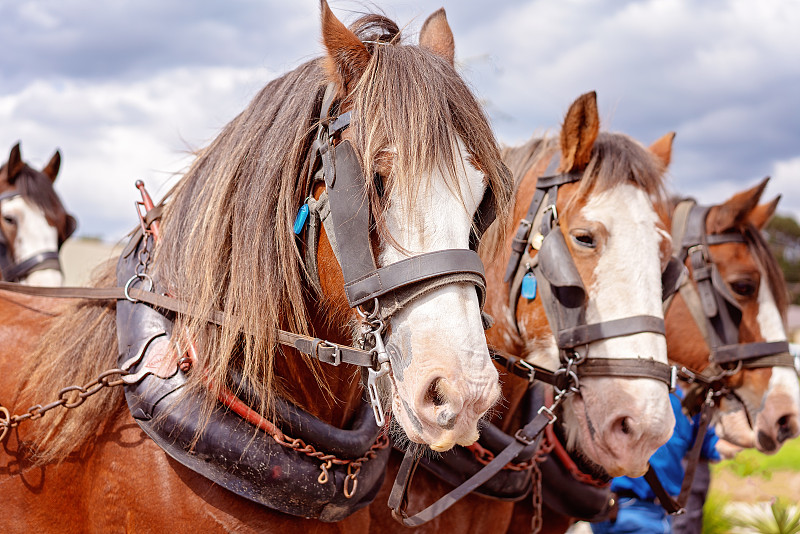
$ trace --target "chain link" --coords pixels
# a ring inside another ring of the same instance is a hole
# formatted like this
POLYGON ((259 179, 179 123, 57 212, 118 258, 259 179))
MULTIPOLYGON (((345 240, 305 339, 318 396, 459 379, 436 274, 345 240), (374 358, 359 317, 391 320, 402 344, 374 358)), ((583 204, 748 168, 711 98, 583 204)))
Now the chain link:
POLYGON ((542 476, 538 465, 534 465, 531 472, 532 482, 532 499, 533 515, 531 523, 531 534, 538 534, 541 530, 543 524, 542 509, 542 476))
POLYGON ((89 397, 96 394, 105 388, 110 388, 124 385, 121 378, 110 380, 115 376, 124 376, 130 373, 126 370, 117 368, 104 371, 93 381, 84 386, 72 385, 61 389, 58 393, 58 400, 45 405, 37 404, 31 407, 24 413, 12 415, 0 404, 0 443, 4 440, 9 430, 17 426, 22 422, 28 420, 32 421, 41 418, 49 411, 59 407, 67 409, 73 409, 78 407, 89 397))

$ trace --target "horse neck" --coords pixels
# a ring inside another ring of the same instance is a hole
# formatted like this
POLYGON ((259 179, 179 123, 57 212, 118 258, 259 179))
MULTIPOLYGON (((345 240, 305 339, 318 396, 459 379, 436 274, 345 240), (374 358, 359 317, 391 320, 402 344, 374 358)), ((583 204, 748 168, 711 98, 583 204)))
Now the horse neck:
MULTIPOLYGON (((284 348, 283 354, 279 352, 276 359, 274 373, 281 378, 288 398, 295 402, 312 415, 334 426, 341 428, 347 427, 362 404, 363 390, 360 379, 360 372, 351 365, 336 366, 310 363, 309 358, 294 349, 284 348), (316 371, 311 366, 316 366, 316 371)), ((311 315, 309 327, 314 336, 339 344, 352 345, 352 334, 349 324, 334 324, 328 319, 315 301, 310 301, 307 308, 311 315)))

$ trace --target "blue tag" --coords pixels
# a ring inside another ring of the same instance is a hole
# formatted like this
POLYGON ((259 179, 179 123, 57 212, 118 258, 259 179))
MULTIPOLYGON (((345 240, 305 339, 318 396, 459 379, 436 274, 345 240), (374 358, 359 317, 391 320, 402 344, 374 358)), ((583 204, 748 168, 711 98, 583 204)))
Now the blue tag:
POLYGON ((301 206, 297 214, 296 218, 294 222, 293 229, 295 234, 300 234, 304 227, 308 217, 309 213, 309 208, 307 203, 301 206))
POLYGON ((529 272, 524 275, 522 280, 521 289, 521 295, 525 298, 529 300, 535 299, 537 291, 537 281, 533 273, 529 272))

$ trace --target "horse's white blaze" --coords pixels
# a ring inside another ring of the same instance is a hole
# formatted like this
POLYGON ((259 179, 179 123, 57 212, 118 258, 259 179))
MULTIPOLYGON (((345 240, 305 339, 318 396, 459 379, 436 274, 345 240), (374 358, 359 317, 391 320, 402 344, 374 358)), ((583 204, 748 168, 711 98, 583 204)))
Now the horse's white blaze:
MULTIPOLYGON (((16 222, 17 231, 14 243, 14 261, 19 263, 40 253, 58 250, 58 234, 56 229, 50 225, 41 209, 31 204, 21 197, 17 196, 2 202, 2 216, 12 217, 16 222)), ((63 281, 62 273, 54 269, 46 269, 32 273, 20 283, 34 285, 60 286, 63 281)))
MULTIPOLYGON (((600 251, 592 282, 586 281, 588 288, 587 323, 603 322, 638 315, 662 316, 660 243, 663 237, 658 228, 659 219, 646 193, 631 184, 625 184, 592 196, 582 213, 586 219, 600 223, 606 228, 608 237, 600 251)), ((674 419, 665 384, 651 379, 595 378, 582 381, 581 397, 572 399, 572 409, 565 410, 572 444, 576 443, 593 461, 604 466, 611 475, 629 474, 635 476, 644 474, 647 460, 671 435, 674 419)), ((588 358, 639 358, 667 362, 666 340, 662 334, 640 333, 594 342, 588 348, 588 358)))
MULTIPOLYGON (((425 294, 397 313, 391 320, 391 333, 386 342, 397 351, 390 351, 396 394, 392 402, 395 415, 412 440, 429 442, 434 450, 446 450, 457 444, 470 444, 478 438, 477 421, 499 398, 498 374, 490 360, 483 330, 477 294, 472 283, 448 285, 425 294)), ((467 249, 473 216, 483 196, 485 187, 483 175, 465 161, 459 170, 458 191, 451 190, 443 174, 438 173, 420 181, 422 185, 413 200, 404 198, 396 189, 388 199, 387 228, 396 243, 387 242, 380 256, 381 265, 392 264, 411 255, 455 248, 467 249)), ((467 154, 462 146, 458 146, 462 154, 467 154)))
MULTIPOLYGON (((793 368, 783 367, 773 367, 767 393, 759 403, 760 409, 757 418, 757 430, 763 430, 773 437, 777 431, 775 418, 783 416, 793 417, 796 425, 800 408, 800 386, 796 372, 793 368)), ((762 335, 766 341, 783 341, 787 339, 780 314, 768 284, 762 274, 758 295, 759 312, 756 318, 762 335)))

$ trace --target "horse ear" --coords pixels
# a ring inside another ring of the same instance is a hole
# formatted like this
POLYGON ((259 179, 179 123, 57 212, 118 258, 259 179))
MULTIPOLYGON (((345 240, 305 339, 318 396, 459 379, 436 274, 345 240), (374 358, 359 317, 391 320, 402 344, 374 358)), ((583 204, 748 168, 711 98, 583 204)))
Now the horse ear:
POLYGON ((7 167, 7 179, 10 184, 13 184, 18 174, 23 170, 24 166, 21 156, 20 143, 17 143, 11 150, 8 160, 7 167))
POLYGON ((326 0, 321 0, 322 39, 328 53, 326 65, 330 78, 339 85, 345 93, 349 93, 361 77, 371 57, 367 49, 354 33, 347 29, 342 22, 337 19, 330 9, 326 0))
POLYGON ((50 178, 51 182, 54 182, 57 176, 60 169, 61 160, 60 151, 56 150, 50 161, 47 165, 42 172, 50 178))
POLYGON ((599 132, 599 117, 597 109, 596 93, 592 91, 581 96, 570 106, 562 126, 560 140, 562 159, 559 169, 560 172, 580 171, 586 167, 590 161, 592 148, 599 132))
POLYGON ((765 178, 764 180, 754 187, 742 192, 736 194, 732 197, 722 204, 712 207, 709 211, 706 221, 707 232, 710 234, 717 234, 736 229, 741 228, 744 223, 748 221, 748 216, 754 211, 767 184, 769 178, 765 178))
POLYGON ((780 194, 774 199, 767 203, 758 205, 752 210, 747 219, 757 229, 762 230, 773 216, 776 210, 778 204, 781 198, 780 194))
POLYGON ((420 46, 444 58, 452 65, 454 65, 454 60, 455 46, 453 34, 448 22, 444 8, 441 8, 429 16, 423 25, 419 35, 420 46))
POLYGON ((662 163, 665 168, 668 167, 671 161, 672 144, 675 137, 675 132, 669 132, 660 138, 651 145, 649 149, 662 163))

